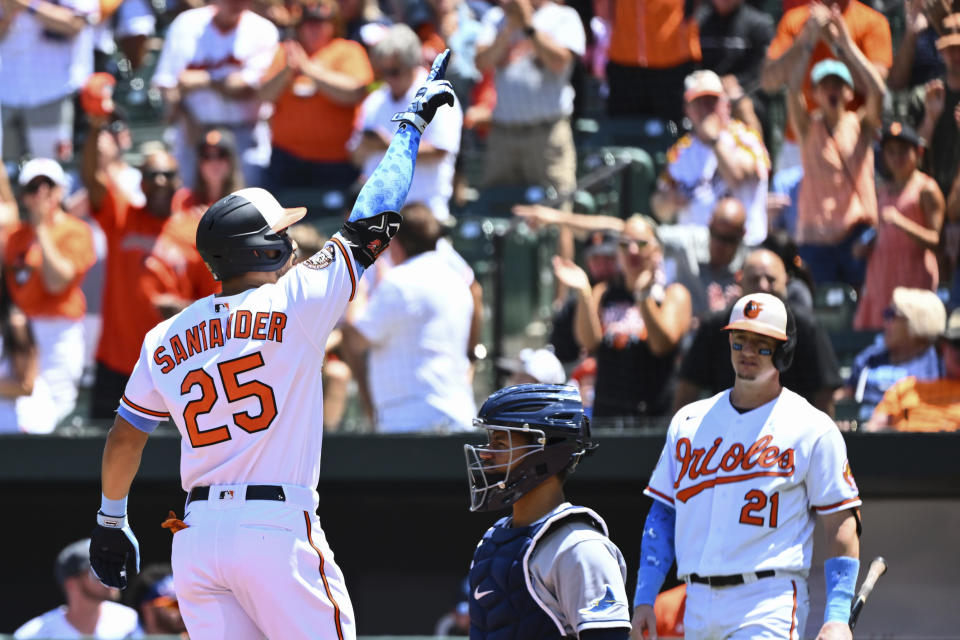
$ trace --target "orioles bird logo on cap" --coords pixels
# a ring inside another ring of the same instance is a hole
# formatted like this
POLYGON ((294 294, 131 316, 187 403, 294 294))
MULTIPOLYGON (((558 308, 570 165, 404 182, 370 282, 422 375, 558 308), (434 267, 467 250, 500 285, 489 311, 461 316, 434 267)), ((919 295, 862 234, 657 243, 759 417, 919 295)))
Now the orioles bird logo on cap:
POLYGON ((762 309, 762 304, 755 301, 751 300, 746 303, 744 307, 744 315, 746 318, 753 319, 757 318, 762 309))

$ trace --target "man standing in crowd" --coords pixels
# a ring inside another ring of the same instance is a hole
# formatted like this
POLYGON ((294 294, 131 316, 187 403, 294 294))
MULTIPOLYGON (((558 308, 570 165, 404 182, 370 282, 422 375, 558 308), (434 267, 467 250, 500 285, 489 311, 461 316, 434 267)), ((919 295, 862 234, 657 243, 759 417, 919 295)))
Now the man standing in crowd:
MULTIPOLYGON (((384 156, 389 145, 393 114, 403 109, 412 99, 419 86, 424 82, 427 72, 421 65, 421 46, 418 37, 408 26, 400 24, 388 28, 385 35, 372 49, 371 58, 378 77, 383 79, 384 85, 369 95, 362 104, 356 130, 350 144, 355 162, 361 167, 361 174, 368 179, 384 156)), ((436 121, 425 132, 418 152, 416 169, 408 198, 408 202, 424 202, 439 221, 449 218, 449 201, 452 196, 456 157, 460 148, 463 113, 457 102, 452 108, 438 111, 436 121)))
POLYGON ((780 383, 782 372, 789 370, 795 349, 805 347, 797 338, 795 323, 781 298, 756 292, 737 301, 722 331, 730 349, 727 359, 737 373, 733 387, 710 398, 683 407, 670 423, 663 451, 644 493, 654 500, 644 524, 633 621, 634 636, 640 638, 644 629, 655 633, 654 601, 675 558, 678 576, 688 584, 683 630, 690 638, 802 638, 810 603, 806 580, 811 565, 815 512, 822 523, 828 545, 825 564, 826 608, 818 639, 851 640, 848 620, 859 568, 860 498, 847 460, 845 443, 833 420, 780 383))
POLYGON ((141 168, 145 205, 137 207, 129 203, 117 185, 111 181, 102 169, 96 139, 105 121, 92 117, 92 129, 84 145, 81 172, 89 197, 92 215, 102 228, 107 240, 107 257, 102 309, 102 331, 96 354, 96 367, 91 414, 93 419, 111 419, 137 359, 143 338, 154 325, 178 312, 193 300, 217 291, 218 287, 195 248, 196 216, 183 212, 174 212, 172 208, 173 197, 180 184, 177 161, 166 151, 157 151, 147 155, 141 168))
POLYGON ((14 303, 30 318, 35 336, 39 358, 39 375, 51 394, 57 421, 68 415, 75 407, 84 359, 84 331, 83 320, 86 310, 86 301, 80 286, 84 275, 95 262, 93 239, 89 226, 65 212, 61 204, 65 192, 66 178, 60 165, 54 159, 38 158, 26 163, 19 174, 22 201, 28 213, 27 220, 13 228, 6 240, 3 257, 6 284, 14 303))
POLYGON ((443 253, 436 250, 441 225, 424 205, 414 203, 403 208, 404 222, 390 246, 391 268, 374 290, 365 308, 353 322, 343 324, 344 345, 351 355, 349 363, 365 395, 371 399, 375 427, 378 432, 390 433, 412 431, 459 431, 469 427, 475 411, 470 375, 468 352, 474 303, 469 286, 443 253))
POLYGON ((82 86, 93 71, 93 24, 97 23, 100 7, 96 0, 10 0, 4 2, 0 25, 0 98, 2 104, 3 160, 17 162, 26 156, 54 158, 64 161, 71 159, 74 122, 74 93, 82 86))
MULTIPOLYGON (((681 364, 674 397, 674 412, 699 398, 702 392, 712 395, 730 387, 735 379, 735 373, 730 364, 728 343, 722 329, 727 323, 731 311, 727 310, 707 316, 702 322, 681 364)), ((842 385, 835 354, 827 334, 810 314, 794 308, 798 338, 804 346, 797 351, 793 364, 782 376, 783 383, 820 410, 833 414, 833 392, 842 385)), ((787 293, 787 274, 782 260, 770 250, 758 249, 749 254, 744 263, 741 284, 744 294, 770 293, 785 301, 787 293)))
POLYGON ((230 129, 236 138, 244 179, 247 185, 260 185, 262 171, 269 159, 268 131, 265 126, 259 126, 262 100, 257 95, 261 80, 273 58, 278 42, 278 31, 272 23, 250 10, 252 0, 217 0, 211 4, 183 12, 170 25, 152 82, 163 91, 173 128, 171 146, 175 151, 182 175, 192 182, 196 166, 196 150, 205 129, 214 126, 224 126, 230 129))
POLYGON ((494 71, 497 96, 485 160, 483 183, 488 186, 502 184, 553 187, 560 194, 572 193, 576 185, 576 155, 569 118, 572 113, 574 93, 570 80, 575 59, 585 53, 585 35, 579 15, 573 8, 547 0, 510 0, 487 12, 483 19, 486 28, 478 40, 476 63, 480 71, 494 71))
POLYGON ((667 153, 668 165, 658 182, 657 189, 651 199, 651 209, 660 221, 670 223, 707 225, 718 201, 729 194, 743 203, 747 213, 745 243, 752 246, 762 243, 767 233, 766 195, 770 160, 759 134, 739 121, 731 119, 729 102, 719 76, 712 71, 702 70, 690 74, 684 81, 684 110, 694 129, 682 137, 667 153))
POLYGON ((13 637, 17 640, 37 639, 42 640, 73 638, 94 638, 100 640, 119 640, 140 636, 137 614, 135 610, 116 602, 119 592, 100 583, 91 572, 89 548, 90 539, 82 539, 68 545, 58 554, 55 565, 55 576, 66 600, 66 604, 51 610, 29 621, 16 630, 13 637))

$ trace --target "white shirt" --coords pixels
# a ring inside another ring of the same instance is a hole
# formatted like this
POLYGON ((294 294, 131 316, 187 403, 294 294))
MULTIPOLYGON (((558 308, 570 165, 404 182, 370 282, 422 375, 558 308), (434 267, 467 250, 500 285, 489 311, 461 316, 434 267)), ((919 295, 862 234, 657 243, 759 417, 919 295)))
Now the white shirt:
MULTIPOLYGON (((0 71, 0 104, 12 107, 34 107, 63 97, 82 87, 93 70, 93 29, 87 25, 74 37, 45 34, 45 28, 38 18, 26 11, 21 11, 14 19, 5 37, 0 42, 0 57, 3 61, 0 71)), ((55 4, 72 9, 80 15, 96 17, 99 13, 99 3, 95 0, 60 0, 55 4)))
MULTIPOLYGON (((568 65, 561 74, 548 69, 534 55, 533 46, 524 34, 519 33, 514 36, 505 65, 497 67, 495 80, 497 100, 493 115, 493 122, 508 124, 533 124, 572 115, 575 91, 570 83, 573 65, 568 65)), ((582 22, 576 10, 548 0, 532 16, 532 24, 535 29, 548 35, 555 43, 568 49, 576 56, 583 56, 587 44, 582 22)), ((506 17, 501 7, 493 7, 482 17, 483 28, 478 39, 478 45, 487 46, 493 43, 506 17)))
POLYGON ((683 407, 670 422, 664 447, 645 494, 676 509, 675 547, 680 578, 695 572, 702 576, 719 576, 773 569, 807 575, 811 562, 815 513, 826 514, 860 506, 860 497, 847 461, 845 443, 833 420, 793 392, 784 388, 779 397, 764 405, 741 414, 730 404, 730 390, 683 407))
POLYGON ((451 267, 448 258, 434 250, 409 259, 390 270, 376 288, 355 327, 372 344, 369 355, 369 381, 379 432, 403 432, 425 430, 462 430, 471 426, 475 411, 467 355, 473 303, 469 288, 462 275, 451 267))
POLYGON ((727 195, 737 198, 745 207, 747 214, 744 242, 747 246, 758 246, 767 236, 766 196, 770 163, 768 154, 758 134, 734 119, 721 134, 718 144, 733 147, 738 155, 754 160, 754 176, 745 180, 737 187, 729 187, 719 172, 716 153, 691 132, 685 135, 667 152, 668 166, 663 178, 690 201, 677 213, 677 223, 707 226, 718 201, 727 195))
MULTIPOLYGON (((33 388, 31 395, 14 398, 0 398, 0 433, 16 433, 47 434, 53 431, 57 422, 57 414, 54 403, 45 379, 37 375, 34 381, 33 388)), ((10 358, 3 354, 0 358, 0 378, 6 378, 12 374, 12 364, 10 358)))
MULTIPOLYGON (((460 148, 463 114, 459 102, 455 101, 454 107, 438 109, 434 119, 424 132, 422 139, 437 148, 448 152, 440 160, 427 160, 421 155, 417 159, 412 183, 407 198, 406 203, 424 202, 440 221, 450 217, 448 204, 453 192, 453 180, 456 157, 460 148)), ((406 111, 417 91, 426 80, 427 70, 419 69, 414 80, 406 94, 395 100, 386 85, 371 93, 362 103, 359 126, 347 146, 355 150, 359 145, 363 131, 378 131, 389 137, 396 131, 397 123, 390 121, 394 114, 406 111)), ((364 161, 362 172, 368 178, 384 156, 386 151, 372 154, 364 161)))
MULTIPOLYGON (((229 32, 223 33, 212 22, 217 9, 211 5, 183 12, 170 25, 152 82, 161 88, 176 88, 181 72, 188 68, 207 70, 215 81, 224 79, 232 73, 240 71, 247 85, 257 87, 273 59, 278 43, 278 31, 270 21, 251 11, 244 11, 236 28, 229 32)), ((261 102, 257 97, 243 99, 228 99, 213 89, 203 89, 185 93, 183 102, 197 121, 204 124, 254 124, 257 120, 261 102)))
POLYGON ((100 615, 93 636, 83 635, 67 621, 65 604, 28 621, 14 632, 13 637, 18 640, 34 638, 42 640, 69 640, 92 637, 101 640, 114 640, 144 637, 139 627, 137 612, 133 609, 115 602, 104 601, 101 605, 100 615))
POLYGON ((181 480, 185 492, 197 485, 240 483, 289 484, 314 489, 319 479, 322 433, 323 401, 321 371, 326 339, 355 293, 358 269, 340 234, 335 234, 321 251, 284 274, 277 282, 229 296, 210 296, 196 301, 176 316, 157 325, 145 337, 142 352, 120 401, 128 410, 155 421, 170 416, 183 437, 181 447, 181 480))

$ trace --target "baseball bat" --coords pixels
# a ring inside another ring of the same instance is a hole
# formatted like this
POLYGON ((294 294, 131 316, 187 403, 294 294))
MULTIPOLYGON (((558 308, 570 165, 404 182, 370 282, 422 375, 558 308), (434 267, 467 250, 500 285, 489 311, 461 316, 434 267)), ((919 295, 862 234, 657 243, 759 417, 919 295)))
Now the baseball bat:
POLYGON ((883 557, 877 556, 871 563, 866 577, 851 607, 851 612, 848 624, 851 630, 855 628, 858 618, 865 603, 879 579, 887 571, 887 564, 883 557))

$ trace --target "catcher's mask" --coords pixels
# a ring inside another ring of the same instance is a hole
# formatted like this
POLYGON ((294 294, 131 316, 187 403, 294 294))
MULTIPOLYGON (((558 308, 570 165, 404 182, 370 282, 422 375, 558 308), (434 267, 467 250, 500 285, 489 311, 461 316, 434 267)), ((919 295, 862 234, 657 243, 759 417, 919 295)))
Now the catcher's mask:
POLYGON ((478 417, 473 421, 474 426, 486 429, 488 437, 487 445, 465 445, 471 511, 495 510, 510 506, 522 496, 551 476, 562 473, 571 474, 583 456, 597 447, 590 437, 589 419, 584 415, 579 393, 575 388, 561 385, 526 384, 507 387, 492 394, 480 409, 478 417))

